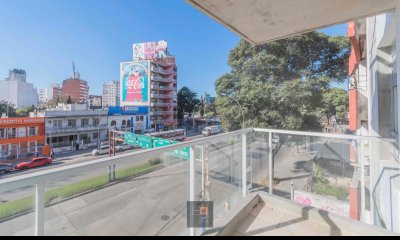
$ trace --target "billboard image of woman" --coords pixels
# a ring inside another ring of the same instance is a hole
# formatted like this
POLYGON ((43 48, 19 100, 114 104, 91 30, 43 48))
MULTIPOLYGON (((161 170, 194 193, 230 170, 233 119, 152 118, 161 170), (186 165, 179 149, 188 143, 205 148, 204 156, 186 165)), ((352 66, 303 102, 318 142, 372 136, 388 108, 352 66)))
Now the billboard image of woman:
POLYGON ((141 62, 137 63, 123 64, 121 74, 122 80, 121 78, 122 94, 122 101, 128 103, 135 103, 139 104, 143 103, 143 104, 147 103, 148 99, 148 77, 147 62, 141 62))

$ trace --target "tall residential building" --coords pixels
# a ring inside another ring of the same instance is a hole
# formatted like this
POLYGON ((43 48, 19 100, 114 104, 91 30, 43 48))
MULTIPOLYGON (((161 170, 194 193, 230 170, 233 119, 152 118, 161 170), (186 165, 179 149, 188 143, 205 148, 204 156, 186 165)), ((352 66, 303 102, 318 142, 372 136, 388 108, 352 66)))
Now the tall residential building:
POLYGON ((63 81, 62 86, 62 96, 63 98, 67 98, 70 96, 73 101, 77 103, 87 103, 89 98, 89 87, 87 81, 80 79, 80 77, 79 73, 76 73, 76 75, 70 78, 63 81))
POLYGON ((215 97, 211 97, 211 95, 206 92, 205 93, 205 104, 207 105, 214 104, 215 102, 216 97, 215 99, 215 97))
POLYGON ((51 86, 46 88, 42 89, 39 90, 39 103, 46 103, 51 100, 56 99, 59 97, 61 97, 61 90, 62 90, 59 84, 52 84, 51 86))
POLYGON ((102 96, 93 95, 89 95, 89 109, 94 110, 98 109, 102 109, 102 96))
POLYGON ((128 107, 149 107, 148 122, 148 127, 159 131, 176 129, 178 124, 177 117, 177 68, 174 56, 168 54, 166 41, 160 41, 158 42, 153 42, 134 44, 133 47, 134 59, 130 62, 122 62, 120 68, 120 97, 121 106, 128 107))
POLYGON ((0 100, 10 102, 14 104, 16 108, 22 108, 34 105, 37 105, 38 97, 37 89, 34 87, 32 83, 26 83, 26 74, 25 70, 14 69, 9 71, 9 77, 4 80, 0 80, 0 100))
POLYGON ((103 85, 102 102, 102 106, 105 107, 114 107, 119 106, 119 91, 120 93, 119 86, 119 82, 117 81, 110 81, 104 84, 103 85))

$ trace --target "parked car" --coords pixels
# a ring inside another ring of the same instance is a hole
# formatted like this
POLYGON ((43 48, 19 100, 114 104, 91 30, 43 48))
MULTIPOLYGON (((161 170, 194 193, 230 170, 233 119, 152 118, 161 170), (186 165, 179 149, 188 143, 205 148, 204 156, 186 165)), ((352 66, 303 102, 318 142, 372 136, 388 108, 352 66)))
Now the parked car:
POLYGON ((13 168, 12 164, 4 163, 0 163, 0 175, 2 175, 6 173, 11 171, 13 168))
POLYGON ((123 143, 125 144, 120 144, 116 146, 115 145, 115 149, 118 153, 119 152, 127 150, 133 149, 133 146, 128 144, 127 144, 123 143))
POLYGON ((95 156, 96 156, 109 153, 109 150, 110 146, 108 145, 103 145, 98 148, 92 151, 92 155, 95 156))
POLYGON ((34 158, 29 162, 23 162, 16 165, 15 169, 19 170, 23 170, 36 167, 49 165, 50 164, 52 163, 52 158, 50 157, 36 157, 38 158, 34 158))

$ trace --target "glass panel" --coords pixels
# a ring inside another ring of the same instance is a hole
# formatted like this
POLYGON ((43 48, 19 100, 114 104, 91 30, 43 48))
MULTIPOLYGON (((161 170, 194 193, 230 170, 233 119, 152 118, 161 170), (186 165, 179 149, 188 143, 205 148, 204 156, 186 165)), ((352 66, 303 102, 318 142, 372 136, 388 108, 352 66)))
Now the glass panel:
MULTIPOLYGON (((5 192, 0 192, 0 232, 2 236, 30 236, 34 235, 35 231, 35 216, 33 211, 35 210, 34 204, 35 204, 35 187, 28 187, 5 192)), ((4 175, 0 178, 6 178, 23 174, 22 172, 11 172, 4 175)))

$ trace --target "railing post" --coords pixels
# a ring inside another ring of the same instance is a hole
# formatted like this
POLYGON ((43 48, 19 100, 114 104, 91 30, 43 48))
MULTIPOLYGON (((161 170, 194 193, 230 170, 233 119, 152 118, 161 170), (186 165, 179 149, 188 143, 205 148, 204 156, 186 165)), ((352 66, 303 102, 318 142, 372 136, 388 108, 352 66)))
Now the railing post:
POLYGON ((274 177, 273 175, 274 171, 273 166, 273 156, 272 139, 272 134, 273 133, 269 132, 269 138, 268 142, 269 146, 268 150, 269 152, 269 193, 272 194, 273 194, 273 181, 274 177))
MULTIPOLYGON (((192 146, 191 145, 190 149, 189 176, 189 201, 191 202, 195 201, 195 162, 194 147, 192 146)), ((189 234, 190 236, 194 236, 195 234, 195 229, 191 227, 190 229, 189 227, 189 234)))
POLYGON ((43 236, 44 234, 44 217, 45 197, 45 184, 43 183, 38 183, 37 185, 36 183, 35 200, 35 236, 43 236))
POLYGON ((201 179, 202 187, 202 196, 205 196, 205 174, 204 157, 204 145, 202 145, 201 148, 201 162, 202 172, 201 170, 202 176, 202 181, 201 179))
POLYGON ((364 140, 360 140, 361 144, 361 152, 360 171, 360 179, 361 185, 360 183, 361 189, 360 193, 361 195, 361 204, 360 208, 361 208, 360 220, 363 222, 365 222, 365 166, 364 168, 365 162, 364 141, 364 140))
POLYGON ((242 135, 242 196, 245 197, 246 197, 247 193, 247 136, 244 132, 242 135))

